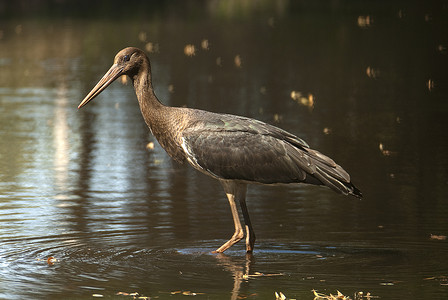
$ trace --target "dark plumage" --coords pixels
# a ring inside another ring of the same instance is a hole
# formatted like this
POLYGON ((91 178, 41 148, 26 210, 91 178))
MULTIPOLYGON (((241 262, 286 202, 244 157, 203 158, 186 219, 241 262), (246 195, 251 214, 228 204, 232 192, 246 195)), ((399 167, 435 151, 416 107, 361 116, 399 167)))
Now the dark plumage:
POLYGON ((305 141, 279 128, 253 119, 226 114, 220 114, 194 109, 165 106, 159 102, 152 89, 150 63, 145 53, 137 48, 130 47, 124 49, 117 54, 111 68, 78 106, 79 109, 94 98, 120 75, 128 75, 132 80, 144 120, 161 145, 173 159, 179 162, 187 161, 196 169, 219 180, 223 186, 230 204, 235 227, 235 232, 231 239, 215 251, 223 252, 245 236, 239 219, 235 201, 239 200, 246 227, 246 251, 251 252, 254 246, 255 238, 245 202, 247 183, 273 184, 278 183, 303 183, 327 186, 337 192, 362 198, 361 192, 351 183, 349 174, 330 158, 310 148, 305 141))

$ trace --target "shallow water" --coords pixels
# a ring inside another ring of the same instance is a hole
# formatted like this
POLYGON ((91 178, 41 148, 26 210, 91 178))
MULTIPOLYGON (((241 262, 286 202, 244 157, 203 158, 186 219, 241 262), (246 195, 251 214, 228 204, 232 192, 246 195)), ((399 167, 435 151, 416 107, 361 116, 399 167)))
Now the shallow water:
POLYGON ((115 10, 93 5, 87 10, 68 1, 56 5, 22 8, 5 5, 0 11, 0 163, 0 299, 73 299, 99 297, 124 299, 120 292, 167 299, 191 292, 204 299, 274 299, 276 291, 297 299, 314 299, 312 289, 328 294, 340 291, 349 297, 360 291, 385 299, 445 299, 448 294, 448 243, 443 237, 448 235, 447 82, 447 5, 435 1, 419 5, 402 2, 379 6, 348 1, 329 5, 282 1, 236 2, 163 2, 157 6, 142 3, 125 10, 119 1, 115 10), (129 45, 145 48, 150 56, 156 93, 163 103, 248 116, 274 124, 304 138, 312 147, 332 157, 348 171, 365 196, 363 200, 341 196, 325 188, 295 185, 249 187, 248 205, 257 238, 254 256, 246 256, 242 242, 220 255, 210 253, 234 233, 228 203, 219 183, 187 166, 174 163, 152 137, 142 119, 131 86, 115 83, 79 112, 76 107, 112 63, 115 52, 129 45), (183 49, 190 44, 195 46, 195 55, 187 56, 183 49), (154 149, 145 148, 150 141, 155 143, 154 149))

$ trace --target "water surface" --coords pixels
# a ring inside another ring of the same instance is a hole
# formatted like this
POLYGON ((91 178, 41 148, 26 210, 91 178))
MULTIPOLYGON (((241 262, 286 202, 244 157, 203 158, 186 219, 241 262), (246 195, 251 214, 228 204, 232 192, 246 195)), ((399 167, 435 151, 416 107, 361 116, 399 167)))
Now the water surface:
POLYGON ((69 1, 50 6, 42 3, 28 9, 6 5, 0 11, 0 164, 0 299, 85 299, 95 296, 124 299, 120 292, 167 299, 191 292, 204 299, 274 299, 274 291, 283 292, 288 298, 313 299, 312 289, 328 294, 338 291, 350 296, 361 291, 386 299, 447 299, 448 242, 443 237, 448 235, 448 144, 445 133, 448 126, 447 84, 447 5, 435 1, 420 5, 400 1, 388 6, 344 1, 326 5, 288 1, 164 2, 158 5, 141 4, 125 7, 117 1, 115 8, 75 5, 69 1), (364 200, 341 196, 325 188, 295 185, 249 187, 248 204, 257 236, 254 256, 246 256, 242 242, 221 255, 210 254, 232 234, 233 226, 227 200, 219 183, 185 165, 174 164, 150 134, 143 121, 131 86, 115 83, 79 112, 76 106, 110 66, 117 51, 131 45, 146 49, 151 59, 156 95, 166 104, 248 116, 273 124, 299 135, 313 147, 333 158, 351 174, 353 182, 363 191, 364 200), (186 55, 185 46, 194 45, 194 56, 186 55), (145 148, 150 141, 155 143, 154 149, 145 148))

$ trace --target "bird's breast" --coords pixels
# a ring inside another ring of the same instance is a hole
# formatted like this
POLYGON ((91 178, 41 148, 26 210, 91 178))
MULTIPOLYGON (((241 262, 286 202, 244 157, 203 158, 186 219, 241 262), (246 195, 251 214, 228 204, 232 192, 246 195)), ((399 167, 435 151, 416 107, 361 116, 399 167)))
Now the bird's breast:
POLYGON ((168 154, 172 158, 179 163, 183 163, 186 159, 184 150, 182 147, 182 133, 185 128, 186 124, 181 115, 173 115, 169 118, 158 118, 152 122, 149 122, 149 127, 152 133, 162 147, 168 154))

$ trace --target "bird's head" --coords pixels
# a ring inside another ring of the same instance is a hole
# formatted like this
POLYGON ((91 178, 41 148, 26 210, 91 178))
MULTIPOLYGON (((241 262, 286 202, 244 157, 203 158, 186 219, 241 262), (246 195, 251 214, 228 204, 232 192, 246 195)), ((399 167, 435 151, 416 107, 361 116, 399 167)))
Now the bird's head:
POLYGON ((149 62, 147 57, 145 53, 141 50, 137 48, 129 47, 122 50, 116 55, 114 59, 114 63, 111 67, 96 85, 82 101, 79 105, 78 109, 82 107, 97 96, 105 89, 114 81, 118 78, 123 75, 127 75, 133 79, 138 73, 145 64, 146 63, 149 69, 149 62))

